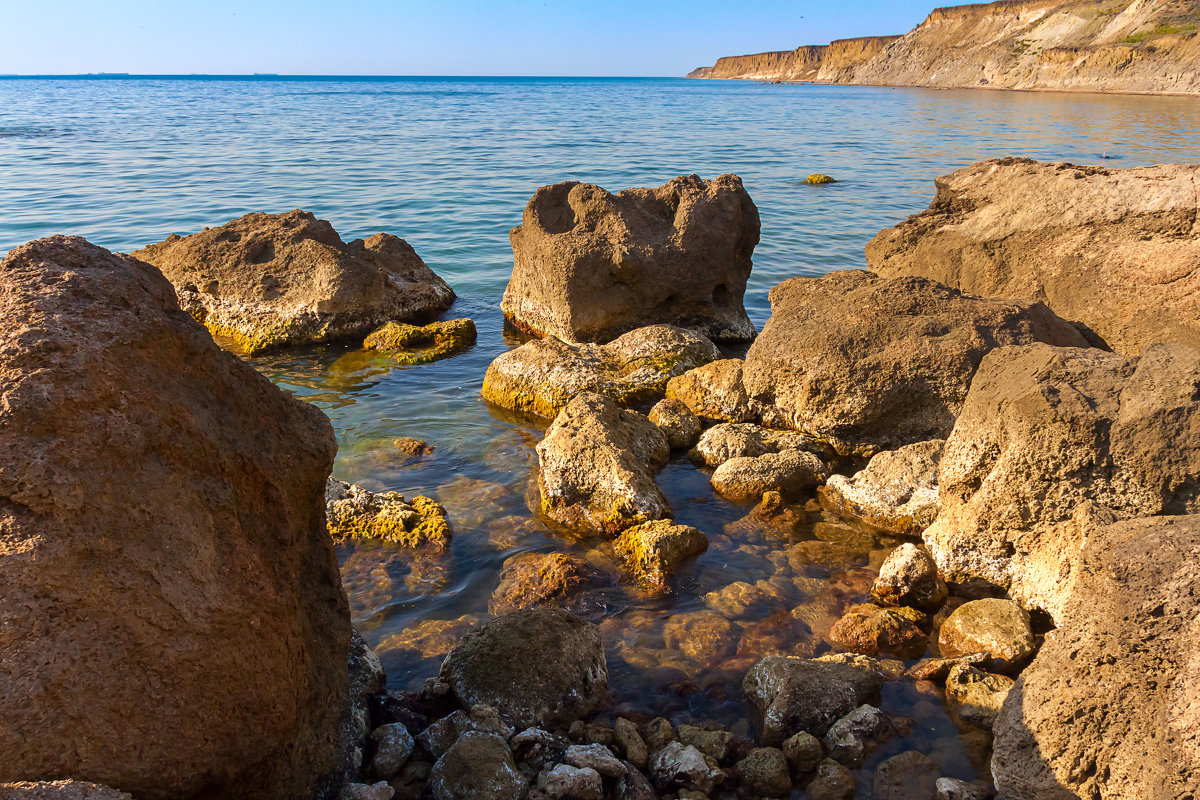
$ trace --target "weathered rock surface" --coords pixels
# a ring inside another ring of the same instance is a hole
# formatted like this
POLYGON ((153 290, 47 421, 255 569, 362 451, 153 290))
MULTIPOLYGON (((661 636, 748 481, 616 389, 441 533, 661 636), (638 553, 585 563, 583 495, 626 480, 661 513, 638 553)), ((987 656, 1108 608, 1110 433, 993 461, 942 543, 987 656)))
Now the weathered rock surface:
POLYGON ((597 394, 585 393, 574 398, 559 414, 536 449, 539 460, 538 482, 542 512, 553 521, 571 530, 616 535, 625 529, 644 522, 670 516, 669 504, 654 480, 653 471, 669 460, 670 448, 662 432, 645 417, 597 394))
POLYGON ((409 501, 397 492, 375 493, 358 486, 329 477, 325 486, 325 499, 329 533, 336 539, 378 539, 412 548, 427 546, 435 550, 443 550, 452 536, 444 507, 427 497, 418 496, 409 501))
POLYGON ((446 658, 440 674, 463 709, 479 703, 494 707, 518 728, 561 723, 585 717, 596 710, 607 689, 608 672, 598 627, 559 609, 526 609, 502 616, 463 637, 446 658))
POLYGON ((931 557, 914 543, 904 543, 891 552, 880 567, 880 572, 871 589, 872 598, 881 605, 894 606, 908 606, 928 611, 936 611, 944 602, 948 594, 947 586, 938 574, 936 565, 931 557))
POLYGON ((1094 533, 1083 553, 1075 589, 1060 623, 1010 692, 995 724, 994 779, 1002 795, 1013 800, 1065 800, 1075 798, 1170 800, 1188 795, 1200 782, 1200 618, 1196 613, 1200 591, 1200 516, 1184 516, 1125 521, 1094 533))
POLYGON ((955 711, 961 719, 986 729, 991 729, 1007 695, 1014 683, 1013 679, 1000 675, 988 673, 965 664, 958 664, 950 670, 946 685, 947 705, 955 711))
POLYGON ((688 449, 694 445, 700 437, 702 425, 698 417, 680 401, 672 399, 665 399, 658 402, 648 413, 648 418, 663 431, 672 450, 688 449))
POLYGON ((677 652, 704 668, 713 668, 731 656, 736 648, 739 629, 722 615, 706 610, 671 615, 663 627, 663 639, 667 650, 677 652))
POLYGON ((652 325, 633 330, 604 345, 568 343, 552 336, 530 341, 497 357, 486 372, 482 389, 483 398, 496 405, 552 418, 573 398, 585 392, 600 394, 623 406, 662 397, 669 380, 720 357, 720 353, 712 342, 695 332, 667 325, 652 325))
POLYGON ((742 759, 736 765, 738 775, 743 785, 759 796, 772 797, 785 797, 790 794, 791 782, 789 764, 782 750, 772 747, 765 747, 752 750, 742 759))
POLYGON ((830 640, 841 649, 870 656, 886 653, 906 658, 917 658, 925 652, 929 639, 922 626, 927 622, 925 614, 915 609, 906 607, 886 608, 867 603, 853 606, 834 625, 829 634, 830 640))
POLYGON ((876 768, 873 784, 873 792, 872 797, 878 800, 933 800, 936 790, 936 781, 942 770, 937 762, 919 751, 909 750, 887 759, 876 768))
POLYGON ((786 739, 782 744, 782 748, 793 770, 797 772, 810 772, 816 769, 824 758, 821 741, 806 731, 801 731, 786 739))
POLYGON ((567 341, 606 342, 634 328, 662 322, 700 330, 715 341, 745 341, 755 334, 743 306, 743 296, 751 268, 751 255, 759 239, 759 213, 736 175, 723 175, 709 182, 693 175, 680 177, 656 189, 629 189, 613 194, 595 185, 567 182, 539 188, 525 209, 521 224, 510 232, 515 266, 500 306, 506 318, 518 327, 539 335, 552 335, 567 341))
POLYGON ((879 709, 869 705, 864 705, 857 708, 835 722, 826 733, 823 741, 829 757, 853 769, 860 767, 876 741, 882 738, 889 730, 889 719, 879 709))
POLYGON ((1090 530, 1116 519, 1200 511, 1200 396, 1200 352, 1178 345, 1154 345, 1135 360, 1097 350, 1065 349, 1036 345, 998 350, 985 358, 952 436, 948 440, 938 469, 943 510, 922 536, 947 581, 982 578, 1005 588, 1015 600, 1057 615, 1070 591, 1080 550, 1090 530))
POLYGON ((826 758, 817 765, 816 773, 805 789, 812 800, 851 800, 855 796, 857 785, 853 773, 846 767, 831 759, 826 758))
POLYGON ((463 734, 434 765, 429 776, 428 789, 434 800, 522 800, 528 789, 527 782, 517 769, 507 745, 502 737, 489 733, 470 731, 463 734))
POLYGON ((841 655, 810 659, 782 656, 768 656, 757 663, 747 674, 743 683, 744 691, 758 717, 761 741, 774 747, 801 730, 817 736, 823 736, 834 722, 855 708, 876 699, 884 683, 884 677, 874 660, 866 657, 841 655))
POLYGON ((785 499, 793 500, 824 482, 829 473, 827 466, 815 455, 808 451, 793 449, 754 457, 733 458, 726 461, 713 472, 710 480, 715 492, 728 499, 738 501, 758 501, 768 492, 778 493, 785 499))
POLYGON ((14 248, 0 263, 0 755, 0 781, 67 778, 93 781, 146 798, 261 796, 298 797, 321 791, 349 759, 340 735, 349 713, 347 663, 352 628, 324 518, 323 488, 337 449, 330 425, 322 412, 285 394, 243 362, 216 347, 207 331, 179 308, 172 286, 151 266, 71 237, 55 236, 14 248))
POLYGON ((690 526, 677 525, 668 520, 653 520, 625 530, 613 543, 614 551, 638 583, 647 590, 654 593, 664 593, 669 591, 669 579, 685 561, 707 551, 708 539, 701 531, 690 526))
POLYGON ((569 606, 577 601, 581 592, 600 583, 600 575, 582 558, 574 554, 526 552, 511 556, 503 562, 497 587, 493 592, 489 605, 489 614, 500 615, 523 608, 552 606, 557 607, 569 606))
POLYGON ((449 307, 456 297, 450 287, 430 269, 404 240, 384 232, 366 239, 344 243, 330 224, 308 212, 297 210, 283 214, 251 213, 219 227, 182 237, 173 234, 162 242, 134 252, 134 256, 157 267, 176 288, 180 305, 215 333, 231 337, 247 353, 362 336, 388 321, 422 321, 449 307))
POLYGON ((937 196, 930 209, 878 234, 866 249, 870 268, 884 276, 919 275, 980 295, 1041 300, 1063 318, 1085 324, 1114 350, 1132 358, 1150 343, 1177 342, 1200 348, 1200 228, 1195 227, 1200 166, 1171 165, 1114 170, 1012 158, 984 161, 936 180, 937 196))
POLYGON ((679 400, 701 419, 722 423, 760 422, 765 425, 782 426, 778 412, 773 407, 751 399, 747 394, 743 382, 743 359, 721 359, 693 369, 669 381, 666 390, 666 398, 679 400))
POLYGON ((682 744, 696 747, 703 754, 720 762, 727 757, 735 737, 732 732, 721 730, 709 730, 686 724, 680 724, 677 729, 677 737, 682 744))
POLYGON ((723 776, 720 770, 710 766, 701 752, 693 746, 686 746, 678 742, 670 742, 653 754, 650 763, 650 774, 659 790, 674 786, 679 786, 708 793, 723 776))
POLYGON ((1035 651, 1035 641, 1028 612, 1014 601, 996 598, 985 598, 965 603, 954 610, 941 626, 938 639, 939 648, 943 657, 950 658, 976 653, 986 653, 988 658, 984 665, 996 671, 1009 672, 1019 669, 1035 651))
POLYGON ((451 357, 465 350, 475 343, 477 336, 476 326, 470 318, 434 322, 423 326, 394 322, 389 322, 369 334, 363 341, 364 349, 385 353, 401 364, 416 365, 429 363, 451 357))
POLYGON ((827 450, 824 446, 801 434, 791 431, 772 430, 752 423, 721 423, 704 432, 689 455, 715 469, 733 458, 754 458, 771 453, 778 453, 790 450, 802 450, 819 456, 826 455, 827 450))
POLYGON ((937 472, 944 440, 937 439, 907 445, 898 449, 875 454, 865 468, 851 477, 832 475, 819 493, 824 506, 843 515, 857 517, 880 529, 907 536, 918 536, 935 519, 940 508, 937 472))
POLYGON ((988 352, 1002 345, 1044 342, 1058 346, 1087 346, 1082 334, 1043 305, 975 297, 922 278, 885 278, 860 270, 846 270, 812 278, 792 278, 770 290, 772 316, 746 355, 742 381, 751 400, 776 407, 789 427, 830 443, 840 452, 866 454, 949 435, 980 361, 988 352))

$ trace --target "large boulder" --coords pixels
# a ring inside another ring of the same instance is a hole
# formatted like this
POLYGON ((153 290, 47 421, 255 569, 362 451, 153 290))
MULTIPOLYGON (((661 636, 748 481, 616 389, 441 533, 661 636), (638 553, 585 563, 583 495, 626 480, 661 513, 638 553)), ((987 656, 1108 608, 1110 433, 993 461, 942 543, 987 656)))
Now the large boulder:
POLYGON ((1008 158, 984 161, 936 180, 937 197, 926 211, 878 234, 866 248, 869 268, 885 276, 916 275, 931 278, 974 294, 1040 300, 1066 319, 1084 323, 1115 351, 1132 357, 1153 342, 1177 342, 1200 348, 1200 228, 1195 227, 1200 166, 1176 165, 1114 170, 1008 158))
POLYGON ((324 487, 337 449, 331 427, 322 412, 285 394, 243 362, 217 348, 208 332, 179 307, 173 288, 154 267, 126 256, 114 255, 79 238, 55 236, 15 248, 0 263, 0 749, 0 781, 74 779, 101 783, 143 798, 310 796, 349 763, 341 733, 349 715, 347 666, 351 633, 348 609, 325 524, 324 487))
POLYGON ((723 175, 709 182, 695 175, 679 177, 656 189, 629 189, 613 194, 596 185, 568 182, 539 188, 525 209, 521 224, 510 233, 515 265, 500 308, 511 324, 536 335, 552 335, 567 341, 605 342, 640 326, 663 323, 698 329, 715 341, 743 341, 752 338, 755 331, 744 310, 743 298, 760 227, 758 211, 736 175, 723 175))
POLYGON ((985 357, 959 420, 943 451, 939 472, 942 509, 937 519, 922 535, 946 580, 981 578, 1006 588, 1013 599, 1058 615, 1073 582, 1081 547, 1094 528, 1124 518, 1200 511, 1200 395, 1200 352, 1180 345, 1154 345, 1134 360, 1096 349, 1056 348, 1040 345, 999 349, 985 357))
POLYGON ((134 252, 134 256, 159 268, 177 289, 180 305, 214 332, 230 338, 240 349, 251 354, 281 347, 362 337, 385 322, 427 321, 450 306, 456 296, 450 287, 430 270, 405 240, 383 233, 345 243, 328 222, 300 209, 283 214, 251 213, 216 228, 207 228, 188 236, 171 235, 166 240, 134 252))
POLYGON ((789 427, 829 442, 840 452, 866 454, 949 435, 979 363, 990 350, 1003 345, 1043 342, 1063 346, 1088 346, 1080 332, 1039 303, 982 299, 922 278, 886 279, 858 269, 812 278, 793 278, 771 289, 772 316, 747 353, 742 378, 750 399, 775 407, 789 427))
POLYGON ((1097 531, 1084 550, 1073 595, 1064 609, 1061 626, 1047 637, 1045 644, 1011 690, 994 725, 995 743, 992 772, 1001 795, 1012 800, 1069 800, 1077 798, 1167 800, 1189 796, 1200 784, 1200 563, 1200 515, 1130 520, 1097 531))
POLYGON ((541 511, 554 522, 568 529, 614 536, 633 525, 669 516, 669 504, 654 480, 654 471, 669 460, 670 449, 664 434, 642 414, 624 409, 601 395, 586 393, 577 396, 560 412, 536 449, 539 461, 538 481, 541 511))

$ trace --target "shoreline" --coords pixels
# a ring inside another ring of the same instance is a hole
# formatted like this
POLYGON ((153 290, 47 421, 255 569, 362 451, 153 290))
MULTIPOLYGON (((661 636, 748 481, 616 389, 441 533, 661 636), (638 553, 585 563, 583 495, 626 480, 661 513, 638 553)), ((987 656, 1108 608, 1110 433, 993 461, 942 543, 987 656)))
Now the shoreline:
POLYGON ((752 83, 758 85, 819 86, 906 89, 923 89, 939 91, 978 90, 985 91, 1006 92, 1071 94, 1161 97, 1179 97, 1200 99, 1200 92, 1135 91, 1131 90, 1101 90, 1076 88, 1028 87, 1010 87, 975 85, 967 86, 937 86, 917 84, 857 83, 846 83, 805 80, 772 80, 764 78, 709 78, 705 77, 691 78, 683 75, 684 80, 752 83))

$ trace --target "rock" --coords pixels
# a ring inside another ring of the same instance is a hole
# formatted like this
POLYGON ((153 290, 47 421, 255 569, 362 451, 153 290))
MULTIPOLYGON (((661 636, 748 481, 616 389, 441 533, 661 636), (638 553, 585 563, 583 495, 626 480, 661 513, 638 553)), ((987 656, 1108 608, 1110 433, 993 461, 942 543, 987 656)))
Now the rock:
POLYGON ((393 800, 395 789, 385 781, 380 781, 374 784, 350 783, 343 786, 339 795, 339 800, 393 800))
POLYGON ((701 422, 680 400, 665 399, 658 402, 649 412, 648 418, 663 431, 672 450, 687 449, 694 445, 701 435, 701 422))
POLYGON ((796 772, 804 773, 814 771, 824 759, 821 741, 806 731, 801 731, 786 739, 782 744, 782 749, 792 768, 796 772))
POLYGON ((445 509, 430 498, 418 496, 409 501, 397 492, 375 493, 358 486, 328 477, 325 488, 326 513, 330 535, 337 539, 377 539, 411 548, 428 547, 435 551, 444 550, 452 536, 445 509))
POLYGON ((325 528, 322 491, 337 449, 329 421, 319 410, 280 391, 251 367, 215 346, 209 333, 179 308, 171 285, 152 266, 72 237, 55 236, 12 248, 0 266, 0 632, 0 782, 66 775, 148 797, 306 796, 324 791, 350 761, 348 671, 351 625, 332 545, 325 528))
POLYGON ((626 759, 640 769, 645 768, 649 755, 647 746, 634 723, 624 718, 617 718, 614 724, 615 736, 617 742, 626 759))
POLYGON ((538 790, 553 800, 603 800, 604 795, 601 775, 593 768, 579 768, 565 764, 559 764, 552 769, 541 772, 537 780, 538 790))
POLYGON ((828 175, 817 173, 812 173, 804 181, 805 184, 814 185, 828 184, 838 182, 828 175))
POLYGON ((783 656, 766 656, 747 672, 743 684, 743 689, 758 719, 762 743, 774 747, 801 730, 822 737, 835 721, 859 706, 877 699, 885 679, 874 660, 866 657, 841 655, 811 659, 783 656))
POLYGON ((953 668, 960 664, 974 665, 986 662, 989 658, 988 654, 980 652, 953 658, 929 658, 921 660, 904 672, 905 676, 917 681, 937 681, 944 682, 953 668))
POLYGON ((630 763, 627 767, 626 774, 619 779, 616 783, 614 795, 616 800, 658 800, 658 796, 648 778, 630 763))
POLYGON ((7 800, 132 800, 132 795, 98 784, 72 780, 55 781, 0 783, 0 798, 7 800))
POLYGON ((1004 676, 987 673, 966 664, 958 664, 951 669, 946 685, 947 704, 965 721, 990 730, 1003 703, 1014 683, 1013 679, 1004 676))
POLYGON ((787 797, 791 790, 791 780, 788 762, 782 750, 770 747, 752 749, 745 757, 737 762, 737 772, 743 784, 756 794, 768 797, 787 797))
POLYGON ((820 456, 826 455, 826 447, 795 431, 776 431, 751 423, 721 423, 705 431, 689 456, 715 469, 733 458, 754 458, 771 453, 779 453, 791 450, 801 450, 820 456))
POLYGON ((926 622, 925 614, 910 607, 884 608, 868 603, 851 606, 830 631, 830 640, 839 648, 852 652, 873 656, 885 653, 907 658, 916 658, 924 653, 928 644, 928 636, 922 627, 926 622))
POLYGON ((580 593, 599 583, 599 575, 582 557, 565 553, 543 553, 527 552, 510 557, 503 562, 498 585, 492 595, 489 605, 489 613, 497 616, 523 608, 550 606, 558 607, 569 606, 577 602, 580 593))
POLYGON ((907 536, 917 536, 934 521, 940 508, 937 471, 944 440, 936 439, 907 445, 896 450, 878 453, 871 458, 866 468, 851 477, 832 475, 819 494, 824 506, 842 515, 860 518, 871 525, 889 532, 907 536))
POLYGON ((403 724, 393 723, 379 726, 371 734, 371 740, 374 746, 374 753, 370 762, 370 770, 373 776, 381 780, 390 780, 398 774, 410 757, 415 746, 413 738, 403 724))
POLYGON ((943 657, 953 657, 982 652, 988 654, 987 667, 1000 672, 1009 672, 1020 668, 1035 651, 1035 643, 1028 612, 1014 602, 997 598, 985 598, 965 603, 953 611, 940 628, 938 644, 943 657))
POLYGON ((613 543, 614 552, 641 586, 652 593, 665 593, 669 591, 668 578, 675 573, 684 562, 705 552, 708 547, 708 538, 697 529, 689 526, 675 524, 669 520, 653 520, 625 530, 613 543))
POLYGON ((434 454, 435 446, 423 440, 410 437, 399 437, 394 440, 394 447, 399 451, 415 459, 434 454))
POLYGON ((666 499, 654 481, 653 471, 669 459, 669 448, 665 437, 654 424, 638 413, 623 409, 600 395, 587 393, 577 396, 559 414, 536 449, 539 460, 538 482, 542 512, 555 522, 569 529, 615 536, 625 529, 644 522, 669 517, 670 509, 666 499))
POLYGON ((1200 580, 1200 515, 1128 520, 1094 532, 1082 553, 1079 578, 1059 624, 1010 692, 995 723, 993 776, 1000 794, 1013 800, 1080 798, 1165 800, 1186 796, 1200 785, 1200 752, 1196 747, 1200 702, 1200 618, 1197 614, 1200 580))
POLYGON ((1070 592, 1082 547, 1092 531, 1122 518, 1200 512, 1200 399, 1195 388, 1200 381, 1200 352, 1177 345, 1150 345, 1136 361, 1097 350, 1062 349, 1037 345, 999 350, 985 358, 953 435, 948 439, 938 471, 943 501, 938 520, 922 534, 945 579, 957 582, 980 578, 1007 589, 1009 595, 1024 605, 1045 610, 1056 619, 1070 592))
POLYGON ((926 552, 912 543, 904 543, 891 552, 881 566, 879 576, 871 587, 871 595, 876 602, 886 606, 907 606, 932 612, 941 607, 948 594, 947 586, 938 575, 936 564, 926 552))
POLYGON ((587 745, 573 745, 567 748, 564 755, 564 762, 579 768, 590 768, 603 777, 616 778, 625 774, 626 768, 619 759, 615 757, 609 748, 601 744, 591 744, 587 745))
POLYGON ((553 609, 526 609, 502 616, 463 637, 447 657, 441 668, 441 678, 449 684, 457 701, 465 709, 479 702, 492 706, 519 728, 555 724, 587 716, 595 711, 604 698, 608 682, 607 666, 597 627, 564 611, 553 609))
POLYGON ((785 500, 797 498, 807 491, 824 482, 828 475, 828 469, 818 457, 809 452, 797 450, 789 450, 778 453, 770 453, 754 458, 734 458, 725 462, 712 473, 711 480, 712 486, 717 493, 729 500, 758 502, 766 492, 778 492, 785 500))
POLYGON ((528 788, 526 780, 516 768, 509 750, 503 738, 495 734, 469 731, 461 736, 434 765, 429 777, 428 789, 433 800, 521 800, 528 788))
POLYGON ((702 420, 723 423, 761 423, 767 425, 780 426, 779 416, 773 407, 748 398, 742 379, 744 363, 742 359, 721 359, 693 369, 669 381, 666 390, 666 398, 678 400, 702 420))
POLYGON ((815 776, 810 781, 806 789, 811 800, 853 800, 856 790, 856 782, 850 770, 832 759, 825 759, 818 765, 815 776))
POLYGON ((370 648, 357 630, 352 628, 347 664, 350 713, 347 733, 354 748, 362 748, 372 727, 371 708, 378 703, 385 691, 386 675, 379 658, 370 648))
POLYGON ((475 729, 466 711, 458 710, 430 724, 415 738, 425 750, 436 759, 444 755, 463 733, 475 729))
POLYGON ((755 334, 741 302, 751 269, 751 254, 759 239, 759 213, 736 175, 723 175, 709 182, 695 175, 679 177, 656 189, 627 189, 614 195, 595 185, 567 182, 540 188, 525 209, 522 224, 511 231, 515 267, 500 306, 507 320, 519 328, 538 335, 552 335, 567 341, 608 341, 625 332, 649 324, 667 323, 700 330, 715 341, 746 341, 755 334))
POLYGON ((868 454, 949 435, 982 357, 998 346, 1035 342, 1082 347, 1088 345, 1079 332, 1042 305, 974 297, 921 278, 884 279, 862 270, 832 272, 822 277, 790 279, 770 290, 772 316, 746 355, 742 378, 749 398, 775 406, 788 427, 830 443, 840 453, 868 454))
POLYGON ((735 737, 732 732, 723 730, 708 730, 685 724, 680 724, 677 729, 678 740, 686 746, 694 746, 705 755, 719 762, 725 760, 729 753, 735 737))
POLYGON ((861 766, 873 744, 889 730, 889 719, 876 707, 863 704, 835 722, 824 735, 824 745, 829 757, 852 769, 856 769, 861 766))
POLYGON ((671 742, 677 740, 676 732, 670 721, 662 717, 657 717, 646 724, 642 732, 645 741, 651 753, 655 753, 671 742))
POLYGON ((1200 303, 1197 299, 1200 234, 1192 227, 1197 205, 1195 187, 1200 169, 1185 164, 1113 170, 1008 158, 981 162, 937 179, 937 197, 928 210, 878 234, 866 248, 870 269, 884 275, 922 275, 980 295, 1041 300, 1064 318, 1083 323, 1116 352, 1133 357, 1149 344, 1174 341, 1200 349, 1200 303))
POLYGON ((251 213, 218 227, 183 237, 173 235, 132 255, 158 268, 176 288, 180 306, 217 334, 230 337, 247 353, 358 337, 389 321, 411 322, 433 317, 450 306, 456 296, 449 286, 430 270, 405 240, 383 233, 345 244, 329 223, 301 210, 280 214, 251 213))
POLYGON ((409 365, 425 364, 451 357, 465 350, 475 343, 477 336, 476 326, 472 320, 464 318, 454 320, 435 322, 422 326, 417 326, 404 323, 388 322, 368 335, 363 343, 364 349, 382 352, 402 364, 409 365))
POLYGON ((708 763, 702 753, 694 746, 686 746, 678 742, 671 742, 653 753, 650 764, 651 775, 656 785, 661 791, 673 785, 708 793, 722 778, 721 771, 708 763))
POLYGON ((874 800, 934 800, 936 781, 940 773, 940 766, 929 757, 917 751, 909 750, 887 759, 876 768, 874 779, 874 800))
POLYGON ((980 782, 972 783, 956 779, 943 777, 937 779, 935 784, 936 792, 936 800, 991 800, 994 794, 987 785, 980 782))
POLYGON ((484 398, 494 405, 552 418, 576 396, 588 392, 603 395, 622 407, 661 398, 670 379, 720 357, 720 353, 712 342, 695 332, 667 325, 652 325, 631 331, 604 345, 568 343, 552 337, 530 341, 497 357, 487 369, 481 391, 484 398))
POLYGON ((436 658, 444 656, 462 636, 479 624, 480 620, 477 615, 465 615, 457 619, 449 620, 426 619, 413 624, 396 634, 389 635, 382 640, 376 649, 381 654, 396 652, 411 654, 421 659, 436 658))
POLYGON ((723 617, 710 611, 698 611, 672 615, 665 624, 662 635, 667 650, 677 652, 702 667, 714 667, 733 654, 736 648, 738 628, 723 617))

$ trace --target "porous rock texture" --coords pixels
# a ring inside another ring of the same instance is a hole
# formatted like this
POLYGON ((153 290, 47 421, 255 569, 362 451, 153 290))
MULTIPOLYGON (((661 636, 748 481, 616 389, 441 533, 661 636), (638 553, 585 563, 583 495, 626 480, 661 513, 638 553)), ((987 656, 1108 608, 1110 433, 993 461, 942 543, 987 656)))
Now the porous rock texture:
POLYGON ((875 702, 885 681, 876 660, 864 656, 835 655, 812 659, 784 656, 767 656, 753 666, 744 677, 743 689, 758 720, 761 742, 766 745, 777 746, 801 730, 817 736, 823 736, 835 721, 864 703, 875 702))
POLYGON ((819 492, 823 505, 840 514, 859 518, 871 525, 889 532, 916 537, 936 518, 940 505, 937 479, 938 465, 944 440, 934 439, 875 454, 864 469, 850 477, 836 474, 831 476, 819 492))
POLYGON ((744 310, 743 298, 760 227, 758 211, 736 175, 722 175, 711 181, 693 175, 679 177, 656 189, 629 189, 613 194, 596 185, 568 182, 539 188, 525 209, 522 221, 510 234, 515 266, 500 306, 506 318, 517 327, 537 335, 552 335, 567 341, 605 342, 635 328, 662 322, 699 330, 715 341, 748 341, 755 330, 744 310))
POLYGON ((427 546, 440 551, 448 545, 451 535, 446 509, 428 497, 416 496, 410 502, 397 492, 376 493, 331 477, 326 480, 325 495, 326 509, 329 533, 336 539, 376 539, 413 548, 427 546))
POLYGON ((455 298, 453 290, 430 269, 405 240, 386 233, 345 243, 329 223, 308 212, 296 210, 282 214, 251 213, 218 227, 185 236, 172 235, 163 241, 134 252, 134 256, 157 267, 175 286, 181 306, 215 333, 230 337, 242 351, 251 354, 292 345, 302 345, 363 336, 384 323, 426 321, 448 308, 455 298))
POLYGON ((1134 360, 1096 349, 1058 348, 1039 344, 999 349, 985 357, 954 431, 945 444, 939 470, 942 512, 922 536, 946 580, 981 578, 1006 589, 1015 600, 1058 616, 1074 580, 1080 551, 1091 530, 1120 519, 1167 514, 1186 514, 1200 509, 1200 351, 1174 344, 1152 345, 1134 360))
POLYGON ((669 589, 669 578, 685 561, 707 551, 708 539, 702 532, 692 526, 678 525, 669 520, 653 520, 625 530, 613 543, 615 555, 622 561, 633 577, 643 588, 652 593, 666 593, 669 589))
POLYGON ((743 382, 743 360, 732 358, 718 360, 691 370, 669 381, 666 388, 666 398, 677 400, 685 405, 699 418, 718 423, 758 423, 773 427, 783 427, 780 417, 774 408, 748 398, 743 382))
POLYGON ((239 359, 217 348, 208 332, 179 307, 173 288, 157 269, 130 257, 115 255, 80 238, 55 236, 14 248, 0 264, 0 755, 0 781, 71 778, 101 783, 142 798, 309 797, 348 764, 341 732, 349 714, 347 663, 352 628, 324 515, 324 486, 337 450, 330 423, 318 409, 288 396, 239 359))
POLYGON ((1112 169, 1010 158, 984 161, 936 180, 937 194, 929 209, 879 233, 866 248, 870 269, 884 276, 920 275, 978 295, 1042 301, 1063 318, 1084 324, 1116 352, 1135 357, 1148 343, 1177 342, 1200 348, 1200 166, 1178 165, 1112 169))
POLYGON ((742 379, 749 398, 777 409, 789 427, 828 442, 841 453, 866 454, 949 435, 981 358, 995 347, 1041 341, 1060 346, 1087 346, 1082 334, 1041 304, 974 297, 923 278, 885 278, 860 270, 846 270, 812 278, 792 278, 770 290, 772 316, 746 355, 742 379))
POLYGON ((994 780, 1003 796, 1015 800, 1072 800, 1076 798, 1166 800, 1187 797, 1200 785, 1200 617, 1196 611, 1200 590, 1200 516, 1180 516, 1128 520, 1096 531, 1083 551, 1074 591, 1064 610, 1059 628, 1047 636, 1045 644, 1009 692, 995 724, 994 780))

